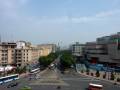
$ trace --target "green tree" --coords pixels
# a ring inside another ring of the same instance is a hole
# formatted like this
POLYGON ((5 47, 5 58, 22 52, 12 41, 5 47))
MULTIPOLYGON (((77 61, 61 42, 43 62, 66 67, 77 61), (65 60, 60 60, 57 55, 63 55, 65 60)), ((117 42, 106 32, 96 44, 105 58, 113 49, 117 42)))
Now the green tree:
POLYGON ((19 73, 19 74, 27 72, 26 71, 26 67, 22 67, 21 69, 21 67, 17 67, 15 71, 15 73, 19 73))
POLYGON ((57 53, 52 53, 47 56, 40 57, 39 60, 40 65, 44 66, 42 67, 47 67, 49 65, 57 58, 59 54, 57 53))
POLYGON ((75 60, 70 52, 65 51, 64 53, 63 51, 62 57, 61 55, 60 61, 63 67, 66 68, 70 68, 72 64, 73 66, 75 64, 75 60))

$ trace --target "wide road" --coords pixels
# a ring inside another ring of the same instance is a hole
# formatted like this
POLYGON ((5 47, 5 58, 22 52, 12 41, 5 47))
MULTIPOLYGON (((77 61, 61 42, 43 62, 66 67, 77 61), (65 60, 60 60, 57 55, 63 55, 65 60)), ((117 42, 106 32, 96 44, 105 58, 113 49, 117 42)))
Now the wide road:
MULTIPOLYGON (((120 90, 120 85, 112 85, 114 84, 106 81, 99 80, 92 78, 84 76, 83 76, 79 74, 73 70, 70 70, 70 72, 66 74, 61 74, 59 70, 57 68, 53 69, 51 69, 47 68, 44 72, 45 73, 41 73, 41 72, 36 75, 32 80, 29 80, 29 75, 28 77, 22 78, 19 80, 20 84, 19 82, 18 86, 10 88, 7 88, 7 86, 9 83, 1 85, 0 86, 0 90, 20 90, 22 87, 27 86, 31 87, 32 89, 33 90, 57 90, 57 87, 60 86, 61 88, 61 90, 86 90, 86 87, 87 89, 89 83, 91 83, 102 84, 104 88, 102 89, 105 90, 120 90)), ((58 63, 60 57, 58 57, 55 61, 54 63, 58 63)))
POLYGON ((112 85, 114 84, 106 81, 98 80, 91 78, 79 75, 79 74, 74 71, 71 70, 71 72, 67 74, 61 74, 58 70, 54 69, 56 70, 49 70, 49 69, 43 74, 38 76, 37 75, 38 79, 34 79, 30 81, 29 82, 29 78, 28 77, 20 79, 20 83, 17 87, 7 88, 6 88, 8 84, 5 84, 0 86, 0 90, 20 90, 20 88, 25 86, 29 86, 33 89, 31 90, 57 90, 57 86, 61 86, 61 90, 85 90, 88 86, 88 85, 90 82, 95 83, 102 84, 104 86, 104 90, 120 90, 120 86, 118 85, 112 85))

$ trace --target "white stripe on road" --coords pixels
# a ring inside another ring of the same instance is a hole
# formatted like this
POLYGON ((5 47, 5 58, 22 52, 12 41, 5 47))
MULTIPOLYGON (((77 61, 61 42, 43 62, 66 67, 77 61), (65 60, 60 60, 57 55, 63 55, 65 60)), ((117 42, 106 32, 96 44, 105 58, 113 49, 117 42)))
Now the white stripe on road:
POLYGON ((80 81, 101 81, 96 79, 91 78, 93 79, 89 78, 62 78, 62 80, 67 80, 80 81))

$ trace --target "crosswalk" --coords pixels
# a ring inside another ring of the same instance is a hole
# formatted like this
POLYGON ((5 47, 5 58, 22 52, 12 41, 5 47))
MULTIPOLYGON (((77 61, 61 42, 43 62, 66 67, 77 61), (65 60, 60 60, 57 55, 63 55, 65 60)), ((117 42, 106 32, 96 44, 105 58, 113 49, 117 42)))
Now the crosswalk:
POLYGON ((62 78, 62 80, 66 81, 70 81, 68 80, 73 81, 101 81, 99 79, 89 78, 62 78))

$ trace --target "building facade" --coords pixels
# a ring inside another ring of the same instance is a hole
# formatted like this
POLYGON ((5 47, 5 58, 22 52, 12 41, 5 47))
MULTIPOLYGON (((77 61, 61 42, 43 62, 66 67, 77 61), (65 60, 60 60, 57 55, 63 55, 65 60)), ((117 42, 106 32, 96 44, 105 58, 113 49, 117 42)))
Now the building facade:
POLYGON ((12 65, 15 61, 14 62, 15 58, 15 56, 14 52, 15 54, 15 49, 17 45, 15 44, 17 43, 7 42, 4 42, 0 43, 0 64, 1 66, 12 65))
POLYGON ((13 66, 23 67, 29 64, 29 65, 31 64, 38 63, 38 60, 40 56, 46 56, 50 54, 51 53, 55 53, 57 49, 57 46, 54 44, 48 44, 34 45, 34 46, 29 42, 21 41, 19 41, 15 43, 11 42, 1 42, 0 45, 0 66, 15 65, 13 66))
POLYGON ((70 46, 72 53, 72 55, 82 57, 84 56, 84 49, 85 45, 83 44, 79 44, 77 41, 75 44, 71 45, 71 48, 70 46))
POLYGON ((93 63, 98 63, 96 62, 103 63, 116 65, 120 65, 120 33, 119 33, 112 35, 108 36, 100 37, 102 38, 97 38, 96 42, 92 42, 86 43, 85 49, 85 53, 86 53, 89 60, 93 63))
POLYGON ((39 56, 46 56, 50 54, 51 53, 55 53, 57 50, 57 46, 54 44, 40 44, 42 45, 37 45, 37 47, 39 51, 39 56))
POLYGON ((39 55, 39 49, 36 48, 38 47, 32 46, 32 45, 27 43, 23 41, 19 41, 21 42, 17 42, 17 48, 15 48, 15 61, 17 66, 23 67, 29 64, 34 64, 32 63, 37 62, 40 56, 39 55))

